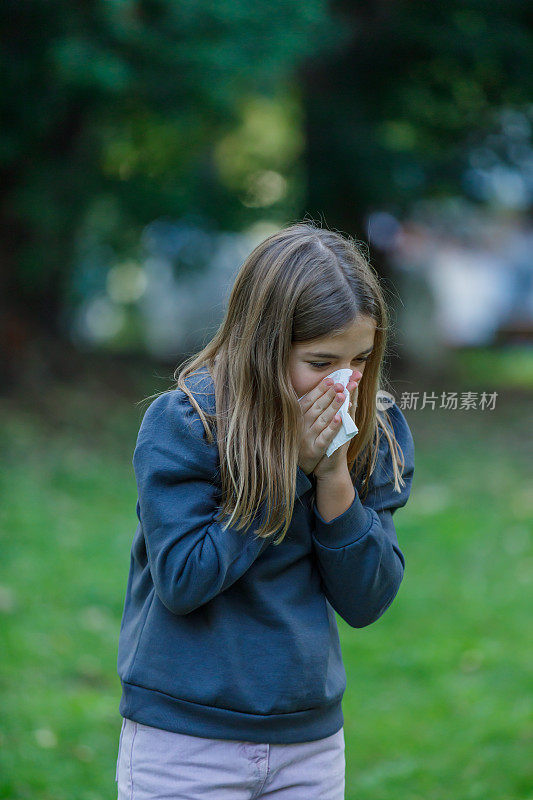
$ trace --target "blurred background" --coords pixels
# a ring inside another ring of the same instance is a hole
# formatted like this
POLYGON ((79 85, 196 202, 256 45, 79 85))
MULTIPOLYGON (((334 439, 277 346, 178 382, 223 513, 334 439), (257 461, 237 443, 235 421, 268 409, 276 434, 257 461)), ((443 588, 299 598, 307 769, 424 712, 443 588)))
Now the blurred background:
POLYGON ((0 9, 2 65, 0 151, 0 399, 3 460, 0 583, 0 797, 16 800, 103 800, 117 795, 114 780, 120 726, 117 645, 136 517, 136 487, 131 460, 146 396, 170 387, 173 369, 213 336, 240 263, 260 240, 283 225, 306 217, 359 239, 381 277, 392 316, 389 386, 413 430, 417 456, 412 498, 395 520, 407 567, 395 604, 378 623, 358 631, 338 620, 349 685, 344 697, 347 800, 491 800, 533 800, 530 608, 532 604, 533 546, 531 459, 533 376, 533 22, 530 3, 485 1, 301 0, 264 4, 175 0, 90 0, 82 4, 48 0, 5 0, 0 9))

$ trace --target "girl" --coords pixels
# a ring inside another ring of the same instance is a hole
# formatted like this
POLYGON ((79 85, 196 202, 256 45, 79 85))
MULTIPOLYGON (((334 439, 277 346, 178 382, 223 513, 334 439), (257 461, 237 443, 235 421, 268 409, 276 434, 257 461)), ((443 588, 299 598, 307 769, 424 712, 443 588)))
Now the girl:
POLYGON ((404 574, 404 558, 398 543, 392 514, 408 500, 415 465, 412 434, 398 405, 380 412, 375 399, 382 384, 388 317, 378 278, 353 239, 306 222, 287 226, 257 245, 237 274, 222 324, 210 343, 175 375, 176 386, 156 397, 143 416, 132 460, 138 489, 138 525, 132 544, 117 663, 122 689, 119 711, 123 718, 117 762, 118 799, 253 800, 340 800, 344 798, 345 768, 342 699, 346 684, 335 611, 353 628, 367 627, 381 617, 396 596, 404 574), (346 394, 359 433, 327 457, 326 451, 339 430, 346 394), (341 369, 353 370, 346 385, 326 378, 341 369))

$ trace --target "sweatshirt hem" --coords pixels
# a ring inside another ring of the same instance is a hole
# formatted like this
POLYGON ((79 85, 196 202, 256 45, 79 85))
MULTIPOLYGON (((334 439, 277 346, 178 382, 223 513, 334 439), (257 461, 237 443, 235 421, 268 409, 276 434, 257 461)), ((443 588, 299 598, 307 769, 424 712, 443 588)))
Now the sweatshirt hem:
POLYGON ((121 679, 122 693, 119 708, 121 716, 146 725, 178 733, 209 738, 245 741, 258 743, 285 744, 313 741, 335 734, 343 725, 342 700, 337 700, 327 705, 295 712, 276 714, 256 714, 225 709, 184 700, 162 692, 127 682, 121 679))

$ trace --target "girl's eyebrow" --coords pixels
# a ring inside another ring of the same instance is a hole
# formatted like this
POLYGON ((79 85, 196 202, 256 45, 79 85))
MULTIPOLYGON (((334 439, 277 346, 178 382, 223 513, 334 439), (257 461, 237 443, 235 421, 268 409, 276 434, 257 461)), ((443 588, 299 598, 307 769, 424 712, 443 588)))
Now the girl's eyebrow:
MULTIPOLYGON (((303 355, 319 358, 324 358, 337 359, 341 357, 337 355, 329 353, 315 352, 308 352, 303 355)), ((373 351, 373 346, 363 351, 358 355, 364 355, 368 354, 373 351)))

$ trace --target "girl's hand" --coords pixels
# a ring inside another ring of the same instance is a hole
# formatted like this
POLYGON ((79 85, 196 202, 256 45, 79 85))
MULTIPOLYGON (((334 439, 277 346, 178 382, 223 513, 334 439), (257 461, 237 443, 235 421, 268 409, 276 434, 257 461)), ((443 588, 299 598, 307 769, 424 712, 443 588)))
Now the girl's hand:
MULTIPOLYGON (((347 467, 347 454, 350 444, 350 440, 336 449, 334 453, 329 457, 325 453, 315 467, 313 471, 314 476, 319 479, 329 476, 338 472, 347 467)), ((360 377, 357 381, 355 389, 351 395, 353 399, 349 404, 349 414, 355 422, 355 410, 357 407, 357 400, 358 388, 360 377)), ((349 387, 352 383, 352 379, 350 379, 349 387)), ((338 431, 339 424, 336 429, 338 431)))
MULTIPOLYGON (((333 463, 321 466, 320 475, 333 471, 330 466, 337 469, 342 461, 337 454, 342 451, 345 461, 349 442, 342 446, 329 459, 325 454, 331 442, 341 426, 340 413, 338 422, 333 419, 345 400, 344 386, 338 382, 332 385, 326 385, 325 381, 321 381, 317 386, 300 399, 299 403, 303 413, 304 427, 299 453, 298 464, 305 473, 309 474, 314 471, 316 476, 316 466, 323 460, 333 463)), ((362 375, 358 370, 354 370, 346 388, 348 392, 356 388, 362 375)))

